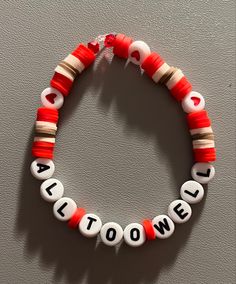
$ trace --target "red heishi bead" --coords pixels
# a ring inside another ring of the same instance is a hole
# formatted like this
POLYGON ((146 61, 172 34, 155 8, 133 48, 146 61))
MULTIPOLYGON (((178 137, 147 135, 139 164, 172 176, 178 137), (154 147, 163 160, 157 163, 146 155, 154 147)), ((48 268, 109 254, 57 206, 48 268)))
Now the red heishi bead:
POLYGON ((152 225, 152 222, 149 220, 145 220, 143 221, 143 225, 146 235, 147 239, 149 240, 153 240, 157 237, 156 236, 154 229, 152 225))
POLYGON ((152 52, 144 61, 141 66, 142 70, 143 68, 145 72, 146 72, 149 77, 152 77, 157 70, 164 64, 164 60, 160 57, 160 55, 154 52, 152 52))
POLYGON ((113 53, 119 57, 127 59, 128 57, 128 51, 129 47, 133 40, 125 35, 123 34, 117 34, 115 38, 114 43, 113 53))
POLYGON ((211 124, 211 122, 208 116, 208 114, 206 110, 203 110, 201 111, 190 113, 187 115, 187 119, 188 127, 191 129, 201 128, 205 127, 209 127, 211 124))
POLYGON ((53 159, 53 152, 55 144, 53 143, 47 142, 35 141, 34 143, 33 141, 32 154, 33 156, 39 158, 44 158, 53 159))
POLYGON ((214 148, 202 148, 200 149, 193 149, 194 154, 194 158, 196 162, 212 162, 216 160, 216 149, 214 148))
POLYGON ((55 72, 53 77, 50 82, 51 87, 55 88, 56 89, 61 92, 64 96, 67 96, 69 93, 71 89, 73 81, 70 80, 70 79, 63 75, 59 73, 55 72))
POLYGON ((88 48, 94 52, 95 54, 98 53, 99 49, 99 43, 98 42, 94 40, 94 41, 89 42, 88 44, 88 48))
POLYGON ((84 65, 86 69, 95 59, 95 56, 93 51, 84 45, 82 44, 80 44, 71 54, 78 58, 84 65))
POLYGON ((104 46, 108 48, 111 47, 115 46, 114 45, 115 37, 117 37, 113 34, 109 34, 107 35, 106 36, 104 42, 104 46))
POLYGON ((51 122, 56 124, 58 121, 59 116, 58 114, 58 110, 56 109, 51 109, 43 107, 39 108, 38 107, 37 114, 37 121, 44 121, 51 122))
POLYGON ((77 208, 76 212, 74 214, 68 222, 68 226, 73 229, 77 228, 78 225, 80 221, 85 214, 85 212, 86 214, 85 209, 81 208, 77 208))
POLYGON ((170 89, 172 95, 177 101, 181 101, 186 95, 192 91, 192 86, 190 82, 189 82, 185 76, 174 86, 171 90, 170 89))

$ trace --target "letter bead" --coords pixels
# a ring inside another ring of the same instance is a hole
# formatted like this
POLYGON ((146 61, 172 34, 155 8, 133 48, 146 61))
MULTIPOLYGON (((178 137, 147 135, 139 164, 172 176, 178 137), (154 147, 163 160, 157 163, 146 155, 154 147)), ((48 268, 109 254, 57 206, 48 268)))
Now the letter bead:
POLYGON ((100 235, 103 242, 105 244, 109 246, 114 246, 119 243, 122 240, 123 236, 123 231, 122 227, 118 224, 114 222, 109 222, 105 224, 104 224, 101 229, 100 235))
POLYGON ((125 229, 124 230, 124 239, 127 244, 133 247, 137 247, 142 245, 145 242, 146 238, 144 227, 140 224, 136 223, 132 223, 128 225, 127 225, 125 229))
POLYGON ((182 200, 176 200, 172 202, 171 203, 168 208, 168 214, 171 219, 176 223, 183 223, 187 222, 190 218, 192 214, 192 210, 190 206, 186 201, 182 200))
POLYGON ((204 194, 204 190, 201 184, 193 180, 190 180, 186 182, 181 186, 180 194, 182 199, 190 204, 195 204, 199 202, 203 199, 204 194))
POLYGON ((158 215, 152 220, 152 224, 154 228, 155 232, 157 238, 161 239, 165 239, 170 237, 173 233, 175 229, 175 226, 172 220, 166 215, 158 215))
POLYGON ((141 65, 145 59, 149 56, 151 52, 149 47, 145 42, 141 41, 134 41, 129 47, 129 52, 128 50, 129 56, 129 60, 133 63, 137 65, 141 65))
POLYGON ((36 158, 31 164, 31 165, 30 169, 32 174, 36 179, 43 180, 50 178, 53 174, 55 170, 55 166, 52 160, 44 158, 36 158))
POLYGON ((76 203, 71 198, 65 197, 63 197, 56 201, 53 207, 53 211, 54 215, 58 220, 63 221, 67 221, 73 216, 76 211, 77 207, 76 203))
POLYGON ((64 192, 64 187, 62 183, 58 180, 54 178, 51 178, 46 180, 41 184, 40 189, 40 193, 42 198, 46 201, 50 202, 54 202, 58 200, 63 196, 64 192))
POLYGON ((41 101, 43 106, 49 108, 56 109, 60 109, 62 106, 64 102, 64 97, 61 92, 60 92, 56 89, 51 87, 47 87, 41 94, 41 101))
POLYGON ((195 163, 192 168, 191 171, 192 178, 196 181, 202 184, 206 184, 214 178, 215 172, 215 168, 209 163, 204 163, 198 162, 200 163, 195 163))
POLYGON ((192 91, 184 97, 182 101, 182 107, 185 112, 188 113, 199 111, 203 110, 205 106, 205 101, 203 97, 200 93, 193 91, 192 91))
POLYGON ((82 218, 79 224, 79 229, 82 235, 83 235, 88 238, 97 236, 99 233, 101 229, 102 225, 101 219, 96 215, 94 214, 92 214, 88 213, 90 214, 85 214, 82 218))

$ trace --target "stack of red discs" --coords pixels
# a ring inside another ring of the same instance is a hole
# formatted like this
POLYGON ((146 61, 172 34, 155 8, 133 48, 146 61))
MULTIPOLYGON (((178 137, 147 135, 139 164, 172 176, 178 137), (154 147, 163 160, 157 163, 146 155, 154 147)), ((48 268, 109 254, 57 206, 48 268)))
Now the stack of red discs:
POLYGON ((144 61, 141 66, 143 70, 147 73, 148 76, 152 78, 154 74, 165 62, 161 57, 160 55, 154 52, 152 52, 144 61))
POLYGON ((32 155, 36 157, 52 159, 53 158, 53 154, 55 142, 51 142, 48 142, 49 139, 54 139, 54 141, 55 141, 55 137, 57 128, 58 116, 58 110, 56 109, 51 109, 42 107, 38 109, 37 114, 36 127, 37 139, 33 143, 32 151, 32 155))
POLYGON ((132 39, 132 38, 125 36, 127 35, 121 34, 117 34, 113 43, 113 53, 119 57, 127 59, 128 57, 128 53, 129 47, 133 40, 132 39))

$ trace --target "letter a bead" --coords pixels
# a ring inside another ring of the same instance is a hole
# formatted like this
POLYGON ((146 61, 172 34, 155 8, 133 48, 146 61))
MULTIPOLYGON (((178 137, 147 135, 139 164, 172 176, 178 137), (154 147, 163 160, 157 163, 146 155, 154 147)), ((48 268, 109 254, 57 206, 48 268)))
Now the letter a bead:
POLYGON ((118 224, 114 222, 107 222, 109 223, 104 224, 101 229, 100 235, 103 242, 105 244, 109 246, 114 246, 120 242, 122 240, 123 236, 123 231, 122 227, 118 224))
POLYGON ((32 174, 36 179, 43 180, 50 178, 53 174, 55 170, 55 167, 53 161, 49 159, 43 158, 36 158, 31 164, 31 165, 30 169, 32 174))
POLYGON ((99 233, 101 229, 102 225, 101 219, 96 215, 94 214, 85 214, 82 218, 79 224, 79 229, 82 235, 83 235, 88 238, 97 236, 99 233))
POLYGON ((124 230, 124 239, 127 244, 133 247, 137 247, 142 245, 145 242, 146 238, 144 227, 141 224, 137 223, 132 223, 128 225, 127 225, 125 229, 124 230))

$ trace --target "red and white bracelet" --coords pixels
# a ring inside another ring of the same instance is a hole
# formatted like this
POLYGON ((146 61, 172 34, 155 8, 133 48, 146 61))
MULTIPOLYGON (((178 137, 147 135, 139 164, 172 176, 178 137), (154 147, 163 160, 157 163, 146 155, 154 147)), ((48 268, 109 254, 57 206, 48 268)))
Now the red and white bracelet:
POLYGON ((31 165, 31 172, 34 177, 43 181, 40 188, 40 192, 43 199, 49 202, 55 202, 53 206, 53 212, 56 218, 61 221, 66 221, 70 228, 78 228, 82 235, 89 237, 95 237, 100 233, 101 240, 108 246, 114 246, 123 240, 129 245, 135 247, 142 245, 147 240, 170 238, 175 229, 175 223, 184 223, 190 219, 192 212, 190 205, 200 202, 205 194, 202 184, 208 183, 215 176, 215 169, 210 163, 216 160, 214 137, 210 120, 205 109, 205 100, 201 94, 192 90, 192 86, 180 69, 169 66, 156 52, 151 52, 149 47, 144 41, 135 41, 123 34, 107 34, 101 35, 86 45, 81 44, 58 65, 48 87, 41 93, 41 101, 43 106, 38 109, 36 123, 36 136, 33 143, 32 154, 36 158, 31 165), (104 47, 113 49, 113 54, 138 65, 156 83, 161 83, 167 87, 174 99, 181 103, 186 116, 192 140, 195 163, 192 168, 191 173, 193 180, 188 180, 180 188, 180 198, 170 203, 166 215, 158 215, 151 220, 147 219, 140 223, 132 223, 126 226, 124 231, 120 225, 114 222, 102 223, 101 219, 95 214, 85 212, 84 208, 78 208, 75 202, 70 198, 64 196, 64 186, 59 180, 52 178, 55 168, 53 161, 55 138, 59 116, 58 110, 63 106, 64 98, 69 95, 74 79, 94 61, 98 52, 104 47))

